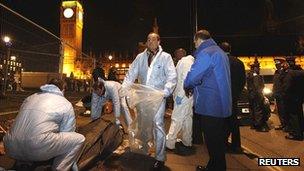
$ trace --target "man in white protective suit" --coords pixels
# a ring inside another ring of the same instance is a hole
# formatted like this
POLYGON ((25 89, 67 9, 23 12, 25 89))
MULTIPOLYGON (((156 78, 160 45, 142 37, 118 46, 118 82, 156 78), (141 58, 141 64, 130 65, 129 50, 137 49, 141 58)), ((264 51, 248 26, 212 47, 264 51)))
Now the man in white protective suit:
POLYGON ((125 97, 120 97, 119 95, 119 91, 121 88, 121 84, 117 82, 113 81, 105 81, 99 78, 97 82, 94 85, 94 89, 92 94, 91 109, 91 119, 94 120, 100 118, 103 106, 105 105, 106 101, 111 100, 113 104, 114 110, 114 114, 116 119, 115 122, 117 125, 121 125, 121 123, 119 119, 121 113, 123 113, 127 125, 128 127, 132 123, 132 119, 127 105, 125 97))
POLYGON ((136 59, 133 62, 124 80, 123 85, 123 92, 127 91, 129 86, 133 84, 137 78, 140 84, 146 85, 159 90, 163 91, 165 97, 162 101, 160 107, 155 115, 153 122, 153 132, 156 148, 156 152, 155 156, 156 160, 152 168, 154 170, 158 170, 164 167, 164 163, 166 159, 165 151, 166 135, 164 129, 164 125, 165 103, 166 102, 165 98, 169 96, 175 88, 177 80, 176 79, 176 72, 173 61, 171 55, 163 51, 162 47, 160 45, 160 36, 156 33, 150 33, 147 37, 147 43, 146 41, 147 48, 145 51, 137 55, 136 59))
POLYGON ((75 120, 75 116, 72 104, 63 96, 64 84, 62 80, 56 79, 52 79, 49 83, 40 87, 41 91, 32 95, 25 99, 17 116, 13 125, 5 136, 4 139, 4 144, 6 152, 12 158, 17 160, 17 163, 46 161, 50 159, 54 159, 53 161, 52 170, 77 170, 76 160, 80 152, 85 140, 84 136, 75 132, 76 125, 75 120))
POLYGON ((185 78, 186 78, 187 74, 191 67, 194 61, 194 57, 190 55, 184 57, 179 60, 176 67, 177 73, 177 85, 175 89, 173 94, 174 104, 174 108, 171 117, 171 123, 169 131, 167 135, 167 138, 166 147, 171 150, 175 149, 175 145, 177 138, 178 133, 181 131, 181 136, 182 144, 187 147, 191 147, 192 145, 192 123, 193 109, 192 111, 193 103, 193 98, 192 96, 188 98, 185 94, 183 87, 185 78))

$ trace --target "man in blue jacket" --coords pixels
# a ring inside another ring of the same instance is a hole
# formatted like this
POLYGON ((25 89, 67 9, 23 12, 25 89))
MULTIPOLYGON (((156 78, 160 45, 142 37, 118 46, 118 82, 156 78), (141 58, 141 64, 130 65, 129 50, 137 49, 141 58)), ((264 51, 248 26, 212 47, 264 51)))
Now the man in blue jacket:
POLYGON ((226 170, 225 151, 225 126, 226 118, 231 115, 232 102, 231 91, 230 66, 228 57, 214 41, 207 30, 200 30, 195 34, 195 38, 194 42, 197 49, 194 54, 195 58, 196 58, 184 82, 184 88, 187 95, 194 94, 194 100, 195 112, 200 115, 201 115, 200 122, 203 129, 207 147, 209 154, 209 161, 206 167, 197 166, 197 170, 214 170, 219 171, 226 170))

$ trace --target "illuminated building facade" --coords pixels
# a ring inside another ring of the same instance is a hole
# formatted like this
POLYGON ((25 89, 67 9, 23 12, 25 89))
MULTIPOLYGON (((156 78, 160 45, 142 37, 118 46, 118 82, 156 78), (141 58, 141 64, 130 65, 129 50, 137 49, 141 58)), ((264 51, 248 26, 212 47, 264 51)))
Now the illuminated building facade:
MULTIPOLYGON (((23 72, 22 63, 13 53, 8 60, 6 54, 0 54, 0 82, 1 88, 4 84, 5 75, 6 77, 7 76, 7 86, 9 85, 13 85, 14 83, 15 82, 19 84, 21 80, 21 73, 23 72), (7 69, 7 75, 6 75, 5 74, 6 67, 7 69)), ((1 90, 0 88, 0 92, 1 90)))
POLYGON ((60 18, 60 36, 63 41, 63 56, 64 56, 62 64, 62 72, 68 76, 73 72, 74 76, 78 78, 80 78, 83 73, 77 63, 77 61, 82 61, 76 59, 82 59, 82 40, 83 18, 83 10, 82 6, 78 1, 74 0, 75 1, 62 1, 61 7, 60 18), (78 67, 75 66, 77 65, 78 67))
MULTIPOLYGON (((275 65, 274 60, 275 57, 283 57, 285 56, 260 56, 262 57, 257 57, 258 61, 260 64, 260 68, 262 69, 271 70, 275 71, 276 69, 275 65)), ((239 56, 238 58, 243 62, 245 66, 245 70, 249 70, 250 69, 250 65, 254 63, 255 57, 256 56, 239 56)), ((301 66, 304 70, 304 57, 302 56, 295 56, 296 60, 296 64, 301 65, 301 66)))
POLYGON ((136 56, 137 52, 130 53, 112 52, 106 52, 99 56, 99 60, 96 61, 101 62, 102 62, 103 68, 105 70, 105 74, 107 78, 109 73, 111 67, 114 67, 116 70, 117 76, 120 81, 122 81, 127 73, 131 64, 136 56))

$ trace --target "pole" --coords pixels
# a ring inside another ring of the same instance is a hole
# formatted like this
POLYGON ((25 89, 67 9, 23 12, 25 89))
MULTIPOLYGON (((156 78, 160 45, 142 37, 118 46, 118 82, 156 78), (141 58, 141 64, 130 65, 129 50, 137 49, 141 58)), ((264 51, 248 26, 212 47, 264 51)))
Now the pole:
POLYGON ((189 17, 190 25, 189 23, 190 27, 190 30, 189 28, 190 32, 190 38, 189 43, 190 43, 189 45, 190 49, 189 49, 192 53, 193 49, 193 25, 192 27, 193 21, 193 13, 192 15, 193 11, 193 0, 190 0, 189 3, 189 17))
POLYGON ((197 14, 197 0, 194 0, 194 18, 195 16, 194 20, 195 24, 194 30, 195 34, 198 30, 197 14))
POLYGON ((59 54, 59 66, 58 71, 60 75, 60 79, 63 79, 63 68, 64 54, 64 45, 62 41, 60 41, 59 54))
POLYGON ((22 86, 22 71, 23 73, 22 69, 22 65, 19 69, 20 73, 20 82, 19 80, 20 87, 20 91, 23 91, 22 86))
MULTIPOLYGON (((91 83, 89 87, 89 92, 92 93, 92 89, 94 81, 94 79, 95 78, 91 77, 91 82, 90 80, 91 83)), ((93 58, 93 70, 94 72, 94 70, 96 67, 96 58, 94 58, 92 57, 94 56, 90 56, 93 58)), ((92 71, 92 73, 93 76, 93 72, 92 71)))
POLYGON ((59 69, 58 67, 59 71, 59 72, 62 76, 63 72, 63 67, 64 53, 64 46, 62 42, 60 42, 60 50, 59 54, 60 52, 59 61, 59 69))
POLYGON ((195 49, 193 45, 194 40, 194 36, 196 33, 198 29, 197 11, 197 0, 191 0, 190 3, 190 20, 191 24, 190 22, 191 29, 190 44, 190 50, 192 51, 196 50, 195 49))
POLYGON ((10 48, 8 44, 7 49, 6 64, 6 66, 4 75, 4 79, 3 92, 2 90, 4 96, 5 95, 6 95, 7 84, 8 80, 8 69, 9 65, 10 53, 10 48))
POLYGON ((196 33, 198 29, 197 11, 197 0, 191 0, 189 1, 190 13, 189 17, 190 21, 190 51, 196 50, 195 49, 193 45, 194 40, 194 36, 196 33))

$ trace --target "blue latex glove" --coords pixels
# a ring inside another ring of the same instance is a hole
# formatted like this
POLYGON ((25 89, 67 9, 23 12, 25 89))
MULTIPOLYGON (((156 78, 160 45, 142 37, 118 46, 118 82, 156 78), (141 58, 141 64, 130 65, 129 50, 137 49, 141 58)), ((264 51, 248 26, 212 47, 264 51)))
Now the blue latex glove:
POLYGON ((178 95, 175 99, 175 103, 178 105, 180 105, 182 101, 183 98, 179 96, 178 95))

